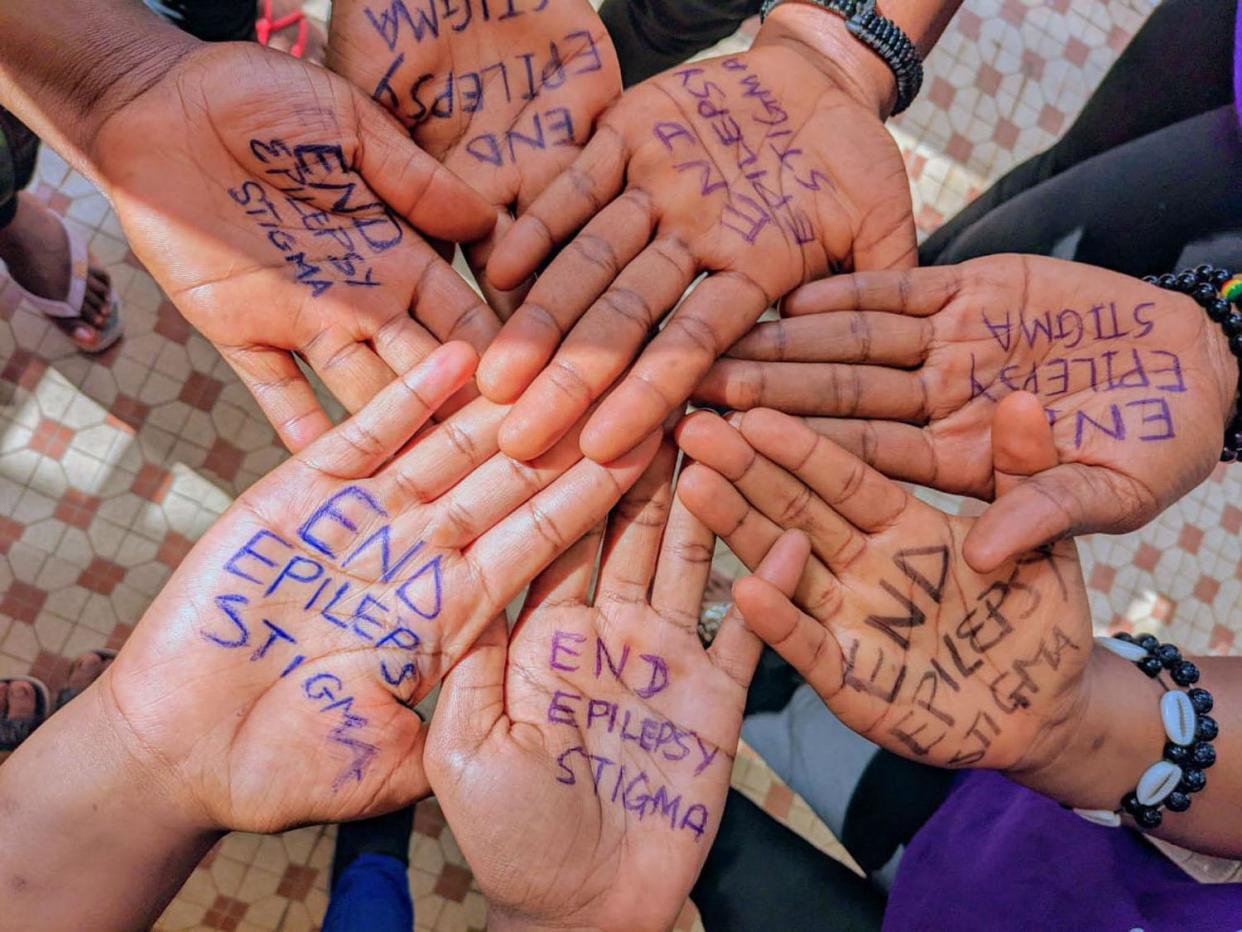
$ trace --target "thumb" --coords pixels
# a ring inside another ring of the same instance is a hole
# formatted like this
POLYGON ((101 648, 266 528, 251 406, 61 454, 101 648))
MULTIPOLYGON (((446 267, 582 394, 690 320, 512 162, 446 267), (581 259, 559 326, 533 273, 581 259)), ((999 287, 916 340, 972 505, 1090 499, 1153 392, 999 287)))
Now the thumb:
POLYGON ((963 544, 962 553, 970 567, 980 573, 990 572, 1009 560, 1061 537, 1090 532, 1124 533, 1141 525, 1150 495, 1134 481, 1106 468, 1075 463, 1068 463, 1053 467, 1019 483, 991 505, 976 521, 963 544))
POLYGON ((1058 464, 1058 457, 1053 438, 1052 428, 1042 405, 1034 394, 1027 392, 1016 392, 1005 397, 994 409, 991 438, 994 470, 995 497, 999 498, 1012 490, 1023 480, 1058 464))
POLYGON ((501 612, 495 616, 471 648, 452 668, 442 681, 440 694, 430 727, 429 746, 432 750, 427 759, 444 765, 452 772, 459 771, 484 741, 505 713, 504 685, 507 659, 508 633, 505 613, 501 612))
POLYGON ((496 211, 468 185, 413 142, 399 124, 375 102, 356 93, 358 119, 359 159, 358 171, 373 191, 417 230, 430 236, 456 242, 478 240, 491 230, 496 220, 496 211))

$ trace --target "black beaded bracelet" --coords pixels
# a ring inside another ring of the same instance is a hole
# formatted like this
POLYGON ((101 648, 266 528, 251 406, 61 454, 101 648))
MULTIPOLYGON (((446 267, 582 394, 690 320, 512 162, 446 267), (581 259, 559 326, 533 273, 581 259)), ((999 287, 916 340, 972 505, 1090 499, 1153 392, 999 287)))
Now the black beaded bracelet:
POLYGON ((1239 362, 1238 400, 1233 418, 1225 430, 1220 458, 1222 462, 1232 462, 1242 459, 1242 275, 1232 276, 1229 271, 1207 264, 1203 264, 1191 270, 1144 277, 1144 281, 1166 289, 1185 293, 1203 307, 1210 319, 1221 327, 1226 336, 1230 350, 1239 362))
MULTIPOLYGON (((908 108, 919 92, 923 79, 923 66, 915 45, 897 24, 880 14, 876 8, 876 0, 806 0, 811 4, 843 16, 849 33, 873 50, 886 64, 892 72, 896 81, 897 99, 891 115, 896 115, 908 108)), ((760 9, 761 20, 765 18, 782 0, 765 0, 760 9)))
POLYGON ((1073 810, 1079 815, 1098 824, 1119 825, 1121 812, 1129 814, 1141 828, 1152 829, 1162 824, 1162 809, 1181 813, 1190 808, 1192 794, 1200 792, 1206 787, 1206 770, 1216 762, 1216 751, 1212 743, 1219 733, 1218 723, 1208 714, 1213 707, 1213 697, 1208 690, 1195 686, 1201 675, 1195 664, 1184 659, 1176 646, 1162 643, 1149 633, 1135 638, 1125 632, 1109 637, 1096 638, 1099 645, 1133 663, 1151 678, 1159 678, 1166 691, 1160 702, 1162 721, 1167 737, 1161 760, 1147 768, 1133 791, 1124 795, 1117 810, 1073 810), (1183 692, 1163 683, 1162 675, 1166 670, 1175 684, 1187 689, 1183 692))

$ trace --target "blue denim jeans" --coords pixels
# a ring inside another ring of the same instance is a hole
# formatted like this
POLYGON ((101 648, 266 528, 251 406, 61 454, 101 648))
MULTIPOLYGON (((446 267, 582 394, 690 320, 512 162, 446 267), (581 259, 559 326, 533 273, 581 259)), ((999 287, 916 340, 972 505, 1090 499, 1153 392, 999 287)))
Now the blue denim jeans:
POLYGON ((406 867, 396 858, 383 854, 365 853, 360 855, 336 878, 323 925, 324 932, 411 932, 414 925, 413 901, 410 894, 406 867))

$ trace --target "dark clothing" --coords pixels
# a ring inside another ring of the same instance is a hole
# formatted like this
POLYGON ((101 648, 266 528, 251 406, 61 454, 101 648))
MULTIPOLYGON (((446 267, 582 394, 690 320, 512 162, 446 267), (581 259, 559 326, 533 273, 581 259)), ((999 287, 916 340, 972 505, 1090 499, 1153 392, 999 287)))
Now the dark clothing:
POLYGON ((1230 268, 1242 268, 1242 137, 1234 104, 1234 28, 1237 0, 1166 0, 1152 14, 1102 82, 1066 135, 1048 150, 1017 166, 921 245, 920 264, 948 264, 999 252, 1036 253, 1091 263, 1135 275, 1151 274, 1208 261, 1230 268))
POLYGON ((599 12, 617 52, 624 85, 629 86, 674 66, 734 33, 745 19, 759 12, 762 0, 606 0, 599 12))
POLYGON ((172 24, 202 40, 210 42, 231 41, 253 41, 255 37, 255 28, 257 5, 255 0, 144 0, 146 6, 172 24))
POLYGON ((30 183, 35 166, 39 142, 38 137, 10 113, 0 108, 0 229, 6 227, 14 218, 17 208, 16 192, 23 189, 30 183))
MULTIPOLYGON (((187 32, 204 41, 253 40, 255 36, 256 0, 146 0, 147 6, 187 32)), ((11 114, 0 108, 0 229, 6 227, 14 218, 17 208, 17 193, 30 183, 36 164, 39 142, 38 137, 11 114)))

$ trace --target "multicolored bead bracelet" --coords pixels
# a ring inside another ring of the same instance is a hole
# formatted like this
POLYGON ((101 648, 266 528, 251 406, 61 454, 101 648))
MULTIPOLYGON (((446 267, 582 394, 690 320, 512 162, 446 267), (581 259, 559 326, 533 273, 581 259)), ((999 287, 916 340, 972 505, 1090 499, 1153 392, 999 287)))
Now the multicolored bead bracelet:
POLYGON ((1233 418, 1225 430, 1220 458, 1222 462, 1232 462, 1242 459, 1242 275, 1233 275, 1228 271, 1209 264, 1202 264, 1191 270, 1144 277, 1144 281, 1166 289, 1185 293, 1203 307, 1210 319, 1221 327, 1228 341, 1229 348, 1239 363, 1238 400, 1233 418))
POLYGON ((1167 739, 1161 760, 1148 767, 1140 777, 1134 790, 1122 797, 1118 810, 1091 810, 1073 809, 1075 813, 1092 822, 1108 826, 1120 826, 1122 812, 1129 814, 1142 829, 1154 829, 1162 823, 1162 809, 1181 813, 1190 808, 1192 794, 1202 791, 1206 785, 1206 770, 1216 762, 1216 752, 1212 742, 1220 732, 1217 722, 1208 714, 1213 707, 1213 696, 1205 689, 1195 686, 1201 674, 1195 664, 1183 658, 1177 646, 1161 643, 1151 634, 1134 637, 1124 632, 1114 636, 1095 639, 1100 646, 1133 663, 1151 678, 1159 678, 1166 690, 1160 701, 1160 715, 1167 739), (1184 692, 1165 684, 1161 675, 1164 671, 1184 692))

